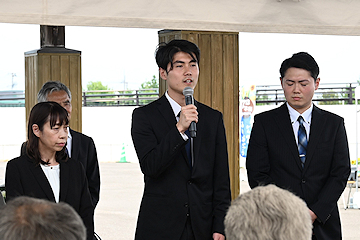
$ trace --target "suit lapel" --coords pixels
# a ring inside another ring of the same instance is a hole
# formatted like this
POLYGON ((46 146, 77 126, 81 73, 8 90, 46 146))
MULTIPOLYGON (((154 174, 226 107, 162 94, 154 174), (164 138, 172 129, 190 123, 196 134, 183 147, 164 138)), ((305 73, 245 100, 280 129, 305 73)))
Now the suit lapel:
POLYGON ((169 129, 174 126, 177 122, 170 104, 167 99, 165 95, 164 95, 159 99, 157 108, 161 116, 162 116, 164 120, 167 124, 169 128, 169 129))
MULTIPOLYGON (((193 152, 194 150, 193 157, 194 155, 192 170, 195 171, 196 169, 197 163, 196 159, 199 159, 199 155, 201 143, 201 138, 202 134, 197 134, 196 138, 193 139, 193 152)), ((201 118, 201 114, 202 110, 201 111, 202 106, 198 104, 198 102, 194 100, 194 103, 197 108, 198 112, 199 119, 201 118)), ((199 133, 201 130, 202 125, 201 122, 198 122, 196 125, 197 129, 197 133, 199 133)), ((203 116, 203 117, 206 122, 206 116, 203 116)))
MULTIPOLYGON (((67 196, 68 188, 69 187, 70 171, 68 164, 65 163, 65 162, 60 164, 60 198, 59 196, 60 201, 65 201, 67 196)), ((75 161, 71 159, 70 159, 67 161, 75 161)))
POLYGON ((320 139, 321 139, 321 133, 323 130, 327 120, 323 115, 319 108, 318 109, 315 105, 313 108, 311 121, 310 130, 309 140, 307 148, 307 154, 305 162, 304 170, 306 170, 309 165, 311 161, 317 145, 318 144, 320 139))
POLYGON ((279 106, 278 111, 276 111, 275 119, 278 127, 283 136, 285 141, 289 148, 294 158, 293 158, 300 169, 302 169, 298 151, 296 141, 289 114, 288 109, 285 102, 280 108, 279 106))
POLYGON ((34 164, 30 159, 29 164, 29 168, 41 188, 44 192, 48 199, 54 202, 55 202, 55 198, 49 182, 42 169, 40 165, 34 165, 34 164))
MULTIPOLYGON (((157 108, 164 121, 168 127, 166 129, 164 125, 164 129, 163 133, 167 133, 175 124, 176 126, 177 121, 172 108, 164 93, 164 95, 157 101, 157 108)), ((185 147, 181 150, 182 156, 183 154, 184 162, 185 160, 188 165, 188 160, 186 152, 185 147)))

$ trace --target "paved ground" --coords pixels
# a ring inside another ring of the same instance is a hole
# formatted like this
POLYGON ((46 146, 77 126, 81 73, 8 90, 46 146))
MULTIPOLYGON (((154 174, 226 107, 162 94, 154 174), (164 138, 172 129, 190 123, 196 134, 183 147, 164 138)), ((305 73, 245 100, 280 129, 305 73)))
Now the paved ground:
MULTIPOLYGON (((143 189, 143 177, 141 172, 137 163, 100 163, 101 179, 102 183, 100 201, 96 209, 95 216, 95 231, 100 235, 103 240, 129 240, 133 239, 136 225, 136 220, 143 189)), ((339 205, 343 228, 343 240, 356 240, 360 239, 360 209, 350 209, 344 210, 343 205, 342 198, 340 198, 339 205)), ((6 162, 0 162, 0 179, 3 179, 6 162)), ((241 192, 250 190, 246 181, 241 181, 241 192)), ((347 193, 349 189, 344 190, 347 193)))

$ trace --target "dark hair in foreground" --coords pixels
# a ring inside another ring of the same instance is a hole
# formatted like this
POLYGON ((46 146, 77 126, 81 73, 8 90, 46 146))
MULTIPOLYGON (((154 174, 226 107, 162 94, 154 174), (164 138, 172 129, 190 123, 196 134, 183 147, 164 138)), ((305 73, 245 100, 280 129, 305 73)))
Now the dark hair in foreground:
POLYGON ((300 52, 292 55, 292 57, 284 60, 281 65, 280 70, 280 74, 281 78, 283 78, 287 70, 292 67, 303 69, 309 71, 315 82, 318 77, 319 73, 319 67, 317 63, 313 57, 309 54, 305 52, 300 52))
POLYGON ((24 196, 20 196, 12 200, 6 205, 2 206, 0 209, 0 235, 1 240, 57 240, 61 239, 72 240, 86 240, 86 230, 81 218, 71 206, 64 202, 56 203, 41 199, 32 198, 24 196))
POLYGON ((155 56, 158 67, 164 69, 167 73, 167 67, 170 62, 171 67, 170 70, 174 69, 173 68, 173 58, 176 53, 180 52, 184 52, 189 54, 192 58, 194 60, 199 64, 200 60, 200 50, 197 45, 189 41, 185 40, 181 40, 174 39, 176 40, 173 40, 168 43, 160 43, 157 48, 156 52, 156 56, 155 56))
POLYGON ((299 240, 311 240, 312 236, 312 224, 310 214, 306 204, 303 200, 290 192, 273 185, 259 186, 247 192, 242 194, 233 201, 227 213, 224 221, 226 238, 228 240, 288 240, 292 239, 299 240))
MULTIPOLYGON (((38 125, 40 131, 43 131, 44 125, 49 121, 51 128, 55 126, 58 121, 63 125, 68 125, 69 122, 68 118, 68 114, 66 110, 62 106, 55 102, 42 102, 35 105, 32 109, 30 113, 28 124, 28 141, 26 149, 26 152, 29 157, 34 160, 34 162, 38 164, 41 163, 46 163, 41 160, 39 149, 39 140, 37 136, 33 132, 32 127, 34 124, 38 125)), ((67 147, 65 147, 60 151, 56 152, 55 158, 57 162, 62 161, 66 161, 68 157, 65 151, 67 147)))
POLYGON ((62 90, 66 92, 69 97, 70 101, 71 99, 71 93, 67 86, 62 83, 58 81, 47 81, 42 87, 38 93, 37 98, 38 102, 44 102, 48 101, 47 99, 48 95, 52 93, 53 92, 60 91, 62 90))

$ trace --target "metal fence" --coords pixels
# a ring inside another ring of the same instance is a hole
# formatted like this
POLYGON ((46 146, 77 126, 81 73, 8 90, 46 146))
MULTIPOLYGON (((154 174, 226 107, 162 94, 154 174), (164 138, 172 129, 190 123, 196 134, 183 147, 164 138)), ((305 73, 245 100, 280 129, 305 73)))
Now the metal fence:
MULTIPOLYGON (((106 90, 86 91, 82 92, 82 100, 83 106, 136 106, 145 105, 159 98, 159 93, 157 88, 153 89, 125 90, 106 90)), ((349 83, 347 84, 321 84, 318 90, 315 91, 313 101, 319 102, 319 104, 329 105, 334 104, 355 104, 355 88, 360 84, 356 83, 349 83)), ((273 104, 277 105, 283 103, 285 99, 283 91, 279 85, 274 86, 268 85, 270 86, 256 86, 256 105, 269 105, 273 104)), ((25 91, 13 91, 0 91, 0 107, 25 107, 25 91)))
POLYGON ((128 90, 107 90, 85 91, 82 94, 83 106, 138 106, 145 105, 159 98, 159 93, 157 88, 152 89, 128 90))
MULTIPOLYGON (((313 101, 319 102, 319 104, 329 105, 340 104, 355 104, 355 88, 360 84, 356 83, 352 83, 342 84, 321 84, 319 88, 314 93, 313 101)), ((285 98, 284 93, 280 85, 273 86, 256 86, 256 105, 277 105, 285 102, 285 98)))
MULTIPOLYGON (((159 93, 157 87, 156 89, 125 90, 106 90, 86 91, 82 92, 82 102, 83 106, 136 106, 145 105, 159 98, 159 93)), ((25 107, 25 91, 11 91, 0 91, 0 107, 25 107)))

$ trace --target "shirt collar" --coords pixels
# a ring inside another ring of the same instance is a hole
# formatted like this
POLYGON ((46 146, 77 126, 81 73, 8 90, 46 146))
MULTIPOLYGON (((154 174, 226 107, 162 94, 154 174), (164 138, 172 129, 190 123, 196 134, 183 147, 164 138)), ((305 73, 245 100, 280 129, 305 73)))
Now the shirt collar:
POLYGON ((310 125, 311 121, 311 116, 313 108, 313 104, 311 104, 310 108, 309 108, 304 112, 301 114, 298 112, 287 103, 289 102, 286 102, 288 109, 292 125, 293 124, 297 121, 297 120, 300 115, 301 115, 306 123, 310 125))
POLYGON ((71 128, 67 127, 68 134, 68 138, 72 139, 70 138, 72 138, 70 131, 70 129, 71 128))
POLYGON ((181 110, 181 106, 174 100, 169 96, 167 91, 166 91, 165 95, 171 106, 175 116, 176 118, 177 116, 181 110))

